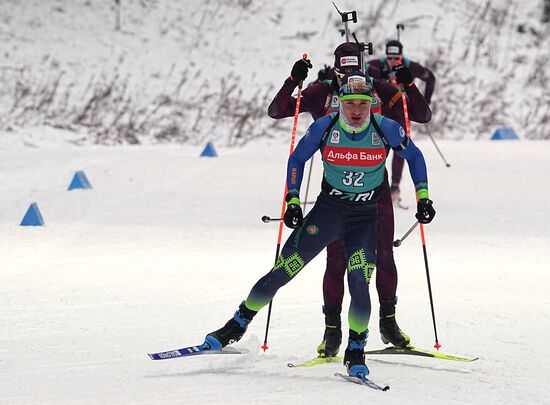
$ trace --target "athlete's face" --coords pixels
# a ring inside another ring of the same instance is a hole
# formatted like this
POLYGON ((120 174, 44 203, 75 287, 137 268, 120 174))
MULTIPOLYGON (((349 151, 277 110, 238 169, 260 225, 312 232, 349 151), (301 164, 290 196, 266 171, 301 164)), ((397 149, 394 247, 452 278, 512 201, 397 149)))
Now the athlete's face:
POLYGON ((388 65, 390 68, 390 69, 397 65, 398 65, 402 64, 403 58, 402 60, 402 56, 398 55, 388 55, 386 56, 388 64, 388 65))
POLYGON ((345 117, 347 123, 354 127, 360 127, 364 125, 368 118, 370 114, 370 101, 362 99, 353 99, 351 100, 346 100, 342 101, 342 111, 345 117))

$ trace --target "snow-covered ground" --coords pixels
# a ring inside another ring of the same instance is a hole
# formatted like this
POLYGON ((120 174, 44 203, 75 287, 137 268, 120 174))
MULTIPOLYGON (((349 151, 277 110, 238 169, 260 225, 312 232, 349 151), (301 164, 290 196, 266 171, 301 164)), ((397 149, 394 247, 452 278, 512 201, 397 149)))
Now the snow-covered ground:
MULTIPOLYGON (((0 394, 2 404, 215 404, 270 403, 499 404, 550 404, 547 380, 550 358, 547 348, 550 306, 548 298, 550 229, 549 190, 544 176, 550 171, 546 142, 439 142, 452 166, 446 169, 429 140, 418 141, 428 159, 432 199, 438 212, 434 222, 425 228, 441 351, 481 358, 473 363, 457 363, 431 359, 372 357, 367 360, 373 380, 391 385, 390 392, 376 392, 338 379, 332 373, 345 370, 337 363, 306 369, 287 369, 286 362, 312 358, 323 331, 321 284, 325 254, 321 255, 275 297, 268 352, 260 353, 267 311, 260 312, 237 347, 249 348, 249 355, 205 357, 152 362, 145 353, 200 343, 206 333, 223 325, 255 282, 273 264, 277 226, 260 222, 261 215, 278 216, 289 145, 278 141, 251 144, 241 149, 219 149, 219 158, 198 158, 201 149, 188 146, 87 148, 53 145, 41 149, 5 147, 0 152, 0 394), (41 209, 46 227, 18 227, 28 205, 35 200, 41 209), (65 191, 75 170, 84 170, 94 188, 87 191, 65 191)), ((398 320, 417 346, 430 348, 434 341, 421 246, 417 232, 395 251, 400 274, 398 320)), ((368 348, 382 348, 377 326, 377 295, 373 288, 373 316, 368 348)), ((413 209, 397 212, 397 238, 413 223, 413 209)), ((407 175, 402 185, 406 204, 413 205, 413 193, 407 175)), ((314 196, 319 188, 320 161, 315 161, 314 196)))

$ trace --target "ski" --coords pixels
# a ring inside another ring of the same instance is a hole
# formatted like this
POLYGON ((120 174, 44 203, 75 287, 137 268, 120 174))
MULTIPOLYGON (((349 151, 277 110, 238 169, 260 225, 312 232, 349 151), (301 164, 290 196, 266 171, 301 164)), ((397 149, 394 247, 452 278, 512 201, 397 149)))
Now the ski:
MULTIPOLYGON (((406 348, 388 347, 384 349, 374 350, 369 350, 365 351, 365 355, 386 355, 390 354, 397 355, 409 355, 414 356, 434 358, 453 361, 466 362, 470 362, 478 360, 478 356, 474 358, 457 356, 438 352, 431 351, 413 347, 406 348)), ((287 366, 292 368, 301 367, 311 367, 323 364, 339 362, 343 362, 343 357, 339 356, 327 357, 320 357, 320 356, 301 363, 287 363, 287 366)))
POLYGON ((466 362, 471 362, 479 359, 477 357, 473 358, 456 356, 443 353, 416 348, 411 346, 411 347, 406 348, 388 347, 384 349, 376 350, 371 350, 365 351, 365 355, 408 355, 434 358, 453 361, 466 362))
POLYGON ((205 355, 228 354, 243 354, 248 352, 242 349, 236 349, 232 347, 227 347, 221 350, 211 350, 207 344, 203 344, 196 346, 191 346, 162 352, 152 353, 147 353, 151 360, 160 360, 193 356, 198 355, 205 355))
POLYGON ((374 389, 383 391, 387 391, 391 388, 387 385, 383 387, 375 383, 371 380, 369 379, 365 376, 355 377, 339 373, 335 373, 334 375, 342 378, 348 381, 374 389))
POLYGON ((287 363, 287 366, 292 368, 295 367, 310 367, 322 364, 341 362, 343 361, 343 357, 339 356, 335 356, 323 357, 319 356, 315 358, 301 363, 287 363))

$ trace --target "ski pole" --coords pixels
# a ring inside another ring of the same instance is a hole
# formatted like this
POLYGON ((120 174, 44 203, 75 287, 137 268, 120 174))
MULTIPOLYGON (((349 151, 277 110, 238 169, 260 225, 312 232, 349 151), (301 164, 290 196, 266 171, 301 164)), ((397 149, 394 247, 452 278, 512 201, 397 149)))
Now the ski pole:
MULTIPOLYGON (((435 340, 434 349, 435 347, 438 351, 441 346, 438 339, 433 299, 429 270, 425 237, 423 224, 420 224, 419 229, 420 229, 426 273, 432 318, 434 330, 435 340)), ((406 128, 406 132, 407 136, 411 137, 410 128, 410 122, 408 112, 407 100, 406 99, 405 93, 403 90, 402 95, 402 100, 404 116, 406 128)), ((396 27, 399 41, 399 36, 400 30, 404 30, 403 24, 397 24, 396 27)), ((393 85, 398 86, 394 75, 391 79, 393 85)))
POLYGON ((434 308, 432 291, 429 270, 427 254, 426 244, 424 232, 424 228, 422 224, 420 224, 420 228, 422 244, 424 260, 426 272, 427 282, 430 302, 432 319, 433 323, 435 339, 434 349, 435 347, 438 351, 440 349, 441 345, 438 340, 438 338, 434 308))
MULTIPOLYGON (((430 302, 431 312, 434 330, 435 340, 434 349, 435 347, 438 351, 441 346, 439 343, 438 339, 434 308, 432 291, 429 270, 425 237, 423 224, 420 224, 419 229, 420 229, 423 251, 424 260, 426 272, 427 282, 430 302)), ((402 94, 403 108, 404 112, 407 136, 411 136, 410 131, 410 125, 407 106, 407 101, 404 92, 402 94)), ((418 200, 418 198, 415 199, 418 200)))
POLYGON ((418 221, 414 223, 410 228, 400 239, 396 239, 393 243, 394 248, 395 247, 399 247, 401 244, 409 235, 416 227, 419 223, 418 221))
POLYGON ((433 143, 436 149, 444 162, 447 168, 451 166, 447 161, 441 151, 431 133, 431 131, 429 128, 429 126, 426 126, 428 136, 429 136, 433 143))
MULTIPOLYGON (((432 292, 430 275, 429 270, 428 261, 424 228, 423 224, 419 224, 419 229, 420 229, 424 260, 426 272, 427 281, 429 296, 431 311, 433 325, 435 338, 435 342, 434 346, 438 351, 441 346, 438 340, 437 328, 436 323, 434 306, 433 301, 433 296, 432 292)), ((406 100, 403 95, 403 101, 404 113, 406 121, 407 131, 407 135, 410 136, 409 127, 408 115, 406 112, 406 100)), ((417 202, 418 200, 417 196, 416 198, 417 202)))
MULTIPOLYGON (((400 90, 401 93, 403 109, 406 133, 406 134, 409 138, 411 136, 410 127, 410 121, 408 112, 408 108, 406 96, 406 93, 404 89, 397 81, 396 77, 393 75, 394 76, 390 76, 390 80, 393 86, 400 90)), ((400 24, 396 25, 398 26, 398 27, 403 25, 400 24)), ((399 32, 399 27, 398 29, 398 34, 399 32)))
MULTIPOLYGON (((290 156, 294 150, 296 135, 299 112, 300 112, 300 105, 303 82, 301 80, 298 85, 298 91, 296 101, 296 105, 292 130, 289 155, 290 156)), ((281 213, 279 221, 279 228, 276 248, 275 265, 279 256, 282 236, 283 226, 284 225, 283 220, 286 207, 286 202, 285 198, 288 190, 285 177, 285 184, 281 207, 281 213)), ((268 348, 267 343, 273 300, 269 302, 264 341, 261 347, 265 352, 268 348)), ((305 52, 302 57, 305 61, 307 59, 307 55, 305 52)))
POLYGON ((408 108, 406 96, 404 89, 402 90, 400 85, 398 84, 395 76, 391 76, 390 79, 392 83, 392 85, 400 90, 401 94, 404 117, 406 134, 409 138, 411 136, 410 127, 410 121, 408 112, 408 108))
MULTIPOLYGON (((419 227, 421 235, 422 244, 424 260, 426 272, 427 282, 430 302, 431 312, 434 330, 435 340, 434 349, 435 347, 438 351, 441 346, 438 340, 438 336, 437 331, 435 315, 432 292, 430 276, 429 270, 427 253, 425 237, 423 224, 419 224, 419 227)), ((410 127, 406 99, 403 93, 403 106, 407 131, 407 136, 410 136, 410 127)), ((415 199, 418 201, 418 198, 415 199)))
POLYGON ((265 215, 261 217, 262 222, 267 223, 274 221, 280 221, 284 218, 272 218, 268 216, 265 215))

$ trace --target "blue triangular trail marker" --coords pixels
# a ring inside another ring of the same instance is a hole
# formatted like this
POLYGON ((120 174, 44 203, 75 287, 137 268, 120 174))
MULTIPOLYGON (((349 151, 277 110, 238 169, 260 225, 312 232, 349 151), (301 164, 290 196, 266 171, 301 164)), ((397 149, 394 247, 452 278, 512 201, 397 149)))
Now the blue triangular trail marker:
POLYGON ((200 156, 203 157, 217 157, 217 155, 216 151, 212 142, 208 142, 206 146, 200 156))
POLYGON ((27 211, 20 224, 20 226, 44 226, 44 221, 41 214, 36 202, 33 202, 29 207, 27 211))
POLYGON ((519 138, 515 131, 511 128, 498 128, 493 134, 491 138, 491 140, 518 140, 519 138))
POLYGON ((72 180, 68 188, 68 190, 79 189, 91 189, 92 187, 84 172, 82 171, 77 171, 74 175, 72 180))

